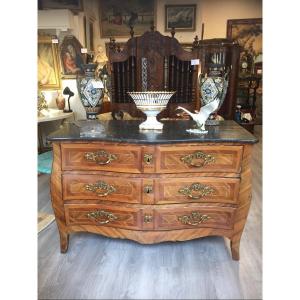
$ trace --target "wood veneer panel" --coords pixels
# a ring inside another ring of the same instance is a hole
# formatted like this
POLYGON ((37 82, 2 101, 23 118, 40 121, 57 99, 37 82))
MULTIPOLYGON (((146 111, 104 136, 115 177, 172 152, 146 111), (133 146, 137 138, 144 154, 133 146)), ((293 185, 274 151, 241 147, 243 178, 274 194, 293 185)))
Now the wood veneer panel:
POLYGON ((190 172, 240 172, 241 161, 243 148, 242 146, 227 146, 221 145, 213 146, 191 145, 177 145, 173 146, 157 146, 157 155, 159 159, 156 164, 156 171, 159 173, 190 172), (200 165, 199 167, 193 166, 183 161, 183 157, 197 153, 197 152, 201 152, 206 155, 210 155, 214 157, 214 161, 202 166, 203 159, 193 159, 192 163, 200 165))
POLYGON ((65 174, 63 177, 63 186, 64 200, 91 200, 95 199, 112 201, 132 203, 141 203, 142 178, 132 178, 118 177, 98 175, 74 174, 65 174), (96 186, 98 182, 106 184, 111 188, 111 192, 104 196, 103 194, 107 193, 107 189, 100 188, 93 191, 87 189, 87 185, 93 186, 92 185, 96 186))
POLYGON ((51 177, 50 182, 50 188, 52 205, 56 220, 56 224, 57 224, 60 236, 60 242, 61 252, 64 253, 67 251, 68 247, 69 236, 67 227, 66 223, 64 207, 63 203, 62 186, 62 182, 61 184, 62 178, 61 163, 61 150, 59 144, 53 143, 53 160, 51 177))
POLYGON ((101 143, 87 144, 71 144, 65 143, 61 145, 62 149, 62 170, 101 170, 108 171, 140 173, 141 171, 141 148, 137 146, 114 144, 101 143), (101 164, 91 160, 85 159, 86 153, 95 153, 99 151, 104 151, 107 153, 115 156, 115 158, 106 164, 103 164, 109 160, 105 157, 101 158, 101 164))
POLYGON ((251 185, 252 176, 251 173, 251 155, 253 147, 250 145, 245 145, 244 147, 242 164, 240 189, 238 202, 239 204, 235 215, 234 222, 233 235, 231 239, 231 246, 232 258, 239 261, 239 249, 241 237, 242 235, 247 218, 250 206, 252 196, 251 193, 252 186, 251 185))
POLYGON ((189 228, 209 228, 232 229, 233 227, 233 218, 235 209, 230 207, 203 207, 205 206, 197 207, 186 207, 179 208, 167 208, 155 209, 155 230, 169 230, 189 228), (208 219, 195 225, 185 224, 179 220, 180 217, 185 216, 191 217, 194 212, 198 213, 202 215, 208 216, 208 219))
POLYGON ((105 226, 81 225, 73 225, 69 227, 70 232, 90 232, 103 235, 109 237, 115 238, 128 239, 133 240, 142 244, 153 244, 168 241, 185 241, 207 236, 222 236, 230 238, 232 234, 232 230, 221 229, 211 228, 188 228, 176 230, 154 231, 145 231, 129 230, 120 228, 116 228, 105 226))
POLYGON ((65 204, 66 220, 67 225, 91 225, 102 226, 115 227, 129 229, 141 229, 142 225, 142 212, 140 209, 136 208, 109 205, 101 204, 65 204), (98 211, 104 211, 112 214, 116 218, 112 220, 105 224, 101 224, 98 220, 103 221, 107 220, 107 218, 99 218, 101 219, 87 217, 89 213, 97 212, 98 211))
POLYGON ((191 178, 165 178, 155 179, 155 188, 156 198, 155 203, 158 204, 177 203, 200 202, 206 202, 211 203, 215 202, 236 204, 237 202, 239 190, 239 186, 240 178, 225 178, 203 177, 193 177, 191 178), (201 196, 201 191, 193 191, 192 188, 193 184, 199 184, 208 188, 212 191, 205 196, 201 196), (191 190, 190 196, 182 192, 182 190, 187 188, 191 190), (198 197, 197 200, 190 197, 198 197))

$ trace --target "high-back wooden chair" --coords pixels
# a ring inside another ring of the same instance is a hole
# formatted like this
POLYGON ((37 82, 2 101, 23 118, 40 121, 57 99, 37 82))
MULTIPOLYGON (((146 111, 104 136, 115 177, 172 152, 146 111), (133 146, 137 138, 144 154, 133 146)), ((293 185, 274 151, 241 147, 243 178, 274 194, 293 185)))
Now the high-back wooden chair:
POLYGON ((172 36, 164 36, 157 31, 152 27, 151 31, 145 32, 142 36, 134 37, 131 30, 132 37, 127 41, 122 51, 117 47, 115 41, 111 40, 109 47, 109 58, 112 88, 112 95, 111 111, 122 110, 129 112, 133 116, 140 116, 143 114, 136 109, 135 105, 127 93, 129 91, 177 91, 170 100, 167 109, 161 113, 159 117, 175 117, 175 108, 180 105, 192 110, 199 106, 197 81, 198 71, 198 65, 192 65, 191 60, 197 58, 197 51, 188 52, 184 50, 174 36, 175 32, 172 32, 172 36))
POLYGON ((185 51, 175 37, 175 30, 171 30, 171 36, 164 36, 157 31, 152 27, 150 31, 145 32, 141 37, 133 37, 133 30, 131 30, 131 38, 124 44, 122 51, 113 38, 109 44, 109 65, 111 76, 112 88, 111 111, 117 111, 121 110, 126 111, 135 117, 142 117, 143 113, 136 109, 135 105, 127 93, 129 91, 156 91, 161 90, 176 91, 176 93, 170 100, 166 110, 160 113, 158 118, 165 117, 176 117, 177 112, 175 110, 178 105, 185 107, 192 111, 200 109, 201 105, 200 103, 198 77, 200 72, 209 76, 216 76, 223 75, 229 70, 229 84, 227 94, 223 105, 218 113, 226 119, 233 119, 236 103, 236 93, 239 68, 239 59, 240 47, 236 42, 226 39, 218 39, 198 40, 197 35, 191 46, 191 51, 185 51), (199 59, 200 66, 191 62, 195 59, 199 59))

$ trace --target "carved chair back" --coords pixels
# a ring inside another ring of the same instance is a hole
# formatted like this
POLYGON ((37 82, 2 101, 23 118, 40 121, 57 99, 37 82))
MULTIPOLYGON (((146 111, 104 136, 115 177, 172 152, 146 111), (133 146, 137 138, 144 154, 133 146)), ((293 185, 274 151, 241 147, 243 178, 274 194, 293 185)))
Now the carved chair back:
POLYGON ((176 91, 176 93, 170 100, 167 109, 161 113, 159 117, 174 117, 176 114, 175 109, 179 104, 191 110, 197 109, 198 103, 198 86, 197 82, 198 70, 198 65, 192 65, 191 60, 197 58, 197 51, 185 51, 174 36, 163 36, 157 31, 151 30, 138 37, 131 37, 124 46, 122 51, 116 45, 114 40, 111 40, 109 47, 109 57, 112 87, 112 97, 111 110, 124 110, 135 116, 141 116, 144 114, 137 110, 127 91, 161 91, 165 90, 172 91, 176 91))

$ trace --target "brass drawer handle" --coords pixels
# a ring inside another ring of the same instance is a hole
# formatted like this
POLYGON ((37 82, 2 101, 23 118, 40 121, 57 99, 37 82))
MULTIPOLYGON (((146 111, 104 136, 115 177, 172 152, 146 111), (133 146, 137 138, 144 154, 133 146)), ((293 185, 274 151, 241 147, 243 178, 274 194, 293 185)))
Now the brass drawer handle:
POLYGON ((99 210, 97 211, 91 212, 87 214, 88 217, 92 219, 94 219, 100 224, 106 224, 113 221, 114 221, 119 219, 112 213, 103 210, 99 210))
POLYGON ((153 216, 151 215, 144 215, 144 223, 151 223, 153 220, 153 216))
POLYGON ((180 159, 182 162, 188 165, 195 167, 202 167, 210 163, 211 163, 215 162, 215 158, 213 155, 202 153, 204 152, 199 151, 195 152, 195 153, 183 156, 180 159), (194 163, 193 160, 195 159, 200 159, 204 160, 200 163, 194 163))
POLYGON ((183 224, 185 225, 189 225, 196 226, 212 218, 207 215, 203 215, 196 211, 192 212, 191 211, 191 215, 188 215, 178 216, 178 220, 183 224))
POLYGON ((96 196, 102 197, 106 196, 112 193, 116 192, 116 188, 113 186, 108 184, 103 181, 99 181, 94 184, 87 184, 85 185, 85 189, 88 191, 94 192, 98 195, 96 196))
POLYGON ((153 186, 149 185, 145 185, 147 186, 144 186, 144 193, 148 194, 153 192, 153 186))
POLYGON ((144 158, 143 156, 144 162, 148 165, 149 165, 153 163, 153 155, 151 154, 144 154, 144 158))
POLYGON ((89 161, 93 161, 100 165, 105 165, 111 163, 112 161, 117 159, 117 157, 115 154, 111 154, 107 152, 104 150, 98 150, 100 151, 90 152, 86 152, 84 155, 85 159, 89 161), (103 160, 103 158, 105 159, 107 160, 103 160))
POLYGON ((199 183, 194 183, 189 186, 184 187, 178 190, 178 193, 188 196, 190 198, 195 199, 199 199, 203 197, 207 196, 211 194, 215 191, 211 186, 207 186, 199 183), (196 194, 192 192, 199 192, 199 194, 196 194))

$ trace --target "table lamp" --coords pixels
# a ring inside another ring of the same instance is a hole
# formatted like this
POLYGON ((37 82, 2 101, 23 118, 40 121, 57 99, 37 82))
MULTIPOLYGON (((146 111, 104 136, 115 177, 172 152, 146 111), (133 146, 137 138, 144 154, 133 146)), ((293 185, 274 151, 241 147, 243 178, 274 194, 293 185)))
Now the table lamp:
POLYGON ((70 97, 74 96, 74 93, 69 89, 71 88, 67 87, 63 90, 63 94, 65 95, 69 95, 68 100, 68 109, 64 109, 64 111, 62 112, 68 113, 72 112, 72 111, 70 107, 70 97))

